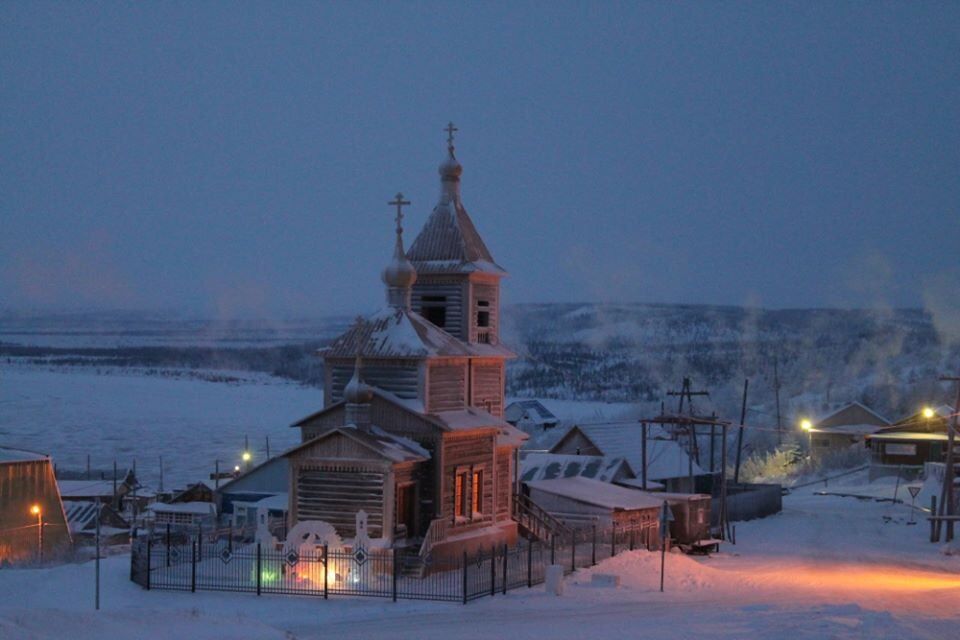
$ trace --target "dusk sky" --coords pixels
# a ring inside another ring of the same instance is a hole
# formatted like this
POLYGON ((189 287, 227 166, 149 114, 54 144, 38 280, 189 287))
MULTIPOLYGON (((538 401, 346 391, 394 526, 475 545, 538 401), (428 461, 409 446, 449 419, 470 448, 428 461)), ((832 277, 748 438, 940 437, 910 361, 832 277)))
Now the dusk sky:
POLYGON ((31 1, 0 4, 0 308, 177 309, 224 316, 279 316, 366 312, 384 301, 379 275, 392 250, 392 195, 401 190, 413 203, 406 218, 408 247, 437 200, 447 121, 458 125, 457 154, 464 166, 463 201, 497 261, 512 273, 504 288, 505 301, 678 302, 775 306, 922 306, 960 293, 960 2, 494 3, 44 3, 31 1))

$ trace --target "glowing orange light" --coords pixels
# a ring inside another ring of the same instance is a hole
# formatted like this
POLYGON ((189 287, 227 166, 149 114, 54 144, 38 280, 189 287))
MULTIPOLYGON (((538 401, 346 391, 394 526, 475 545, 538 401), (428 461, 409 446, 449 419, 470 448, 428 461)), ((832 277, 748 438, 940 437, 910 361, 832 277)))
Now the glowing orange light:
POLYGON ((929 407, 924 407, 922 411, 922 413, 923 417, 929 419, 934 417, 935 416, 935 412, 933 408, 929 407))
POLYGON ((800 424, 801 428, 806 431, 810 431, 813 427, 812 423, 809 419, 805 419, 800 422, 800 424))
POLYGON ((33 504, 30 509, 30 513, 34 515, 38 515, 41 513, 41 509, 40 505, 36 504, 33 504))

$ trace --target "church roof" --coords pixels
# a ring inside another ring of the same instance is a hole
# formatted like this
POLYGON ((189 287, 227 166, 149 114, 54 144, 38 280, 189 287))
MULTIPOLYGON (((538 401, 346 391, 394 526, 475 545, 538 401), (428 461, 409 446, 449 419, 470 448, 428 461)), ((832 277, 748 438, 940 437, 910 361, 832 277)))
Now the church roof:
POLYGON ((359 319, 322 353, 327 357, 354 357, 358 355, 365 358, 422 358, 430 356, 462 356, 473 355, 468 346, 436 326, 418 314, 398 307, 387 307, 366 318, 359 319))
POLYGON ((501 274, 506 273, 494 260, 459 199, 452 196, 443 198, 434 209, 423 228, 414 241, 407 253, 407 258, 415 264, 418 274, 455 272, 459 273, 482 272, 501 274))
POLYGON ((362 430, 351 424, 331 428, 319 434, 313 438, 285 452, 283 457, 289 457, 300 451, 336 434, 351 439, 382 457, 392 462, 418 462, 429 460, 431 456, 429 452, 412 440, 392 434, 374 425, 368 430, 362 430))
POLYGON ((418 359, 434 356, 452 356, 514 357, 513 352, 501 345, 480 344, 474 345, 463 342, 430 322, 417 313, 397 307, 387 307, 366 318, 360 318, 328 347, 320 352, 326 358, 353 358, 358 355, 364 358, 397 358, 418 359))

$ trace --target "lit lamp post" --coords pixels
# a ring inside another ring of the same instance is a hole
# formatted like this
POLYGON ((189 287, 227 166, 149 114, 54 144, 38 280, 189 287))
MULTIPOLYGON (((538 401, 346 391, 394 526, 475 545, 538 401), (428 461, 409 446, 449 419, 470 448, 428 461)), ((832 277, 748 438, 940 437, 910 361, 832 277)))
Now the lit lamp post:
POLYGON ((932 419, 936 414, 933 408, 927 406, 922 409, 922 414, 925 419, 932 419))
POLYGON ((812 459, 812 435, 813 423, 808 419, 803 419, 800 423, 801 429, 808 434, 808 448, 810 452, 810 456, 812 459))
POLYGON ((244 463, 244 469, 249 470, 250 463, 252 458, 252 454, 248 451, 244 451, 242 455, 242 459, 244 463))
POLYGON ((42 511, 39 504, 33 504, 30 509, 30 513, 37 517, 38 537, 38 554, 39 562, 43 562, 43 530, 42 511))

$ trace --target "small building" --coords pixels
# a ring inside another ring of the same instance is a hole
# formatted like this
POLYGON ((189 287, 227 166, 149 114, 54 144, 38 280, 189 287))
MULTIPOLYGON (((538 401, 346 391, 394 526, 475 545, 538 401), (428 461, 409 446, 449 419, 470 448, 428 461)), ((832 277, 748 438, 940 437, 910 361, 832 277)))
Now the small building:
POLYGON ((43 454, 14 448, 0 447, 0 565, 35 562, 42 558, 46 560, 60 556, 71 549, 72 541, 50 458, 43 454))
POLYGON ((867 443, 871 450, 871 478, 898 472, 902 469, 914 475, 919 473, 926 462, 944 462, 946 457, 948 421, 953 412, 951 408, 945 405, 934 409, 929 417, 922 411, 909 416, 888 427, 866 436, 867 443))
POLYGON ((105 503, 86 501, 64 501, 64 507, 70 531, 75 541, 89 544, 93 542, 96 535, 98 519, 100 524, 101 544, 122 544, 128 542, 130 534, 130 524, 114 509, 110 505, 105 503))
MULTIPOLYGON (((637 476, 642 476, 643 466, 641 425, 637 422, 599 425, 575 425, 550 449, 550 453, 558 454, 615 457, 623 457, 637 476)), ((701 468, 675 440, 670 439, 659 431, 647 439, 646 475, 648 481, 652 480, 664 486, 667 491, 692 493, 699 492, 710 493, 712 485, 712 476, 701 468)))
POLYGON ((284 492, 250 501, 235 500, 232 504, 232 512, 228 515, 230 525, 233 529, 254 532, 261 521, 267 525, 267 529, 279 539, 284 539, 288 530, 287 520, 289 505, 289 495, 284 492))
POLYGON ((520 400, 509 404, 504 411, 504 420, 512 425, 529 433, 536 431, 546 431, 555 427, 559 424, 559 419, 538 400, 520 400))
POLYGON ((815 421, 810 431, 810 442, 811 456, 816 459, 838 451, 844 451, 855 445, 865 446, 865 437, 891 425, 890 421, 873 410, 858 402, 852 402, 815 421))
POLYGON ((247 517, 250 506, 268 498, 280 495, 288 496, 290 485, 290 470, 289 459, 283 454, 268 459, 249 470, 215 488, 216 501, 221 515, 228 518, 235 527, 253 526, 254 521, 247 517), (243 504, 243 511, 237 513, 234 504, 243 504))
POLYGON ((571 528, 589 527, 595 525, 599 528, 614 527, 637 531, 636 544, 656 549, 659 544, 659 515, 663 500, 656 495, 588 478, 578 476, 528 482, 526 485, 533 501, 552 516, 571 528))
POLYGON ((600 456, 569 455, 537 452, 531 452, 521 458, 521 482, 527 482, 572 477, 584 477, 605 482, 614 482, 634 478, 635 474, 624 458, 607 458, 600 456))
POLYGON ((217 513, 216 504, 209 502, 191 502, 170 504, 157 502, 150 505, 147 510, 153 517, 153 523, 156 528, 168 525, 179 527, 214 524, 216 520, 217 513))
POLYGON ((168 503, 210 502, 216 502, 215 490, 212 482, 203 480, 187 485, 184 489, 174 492, 168 503))

